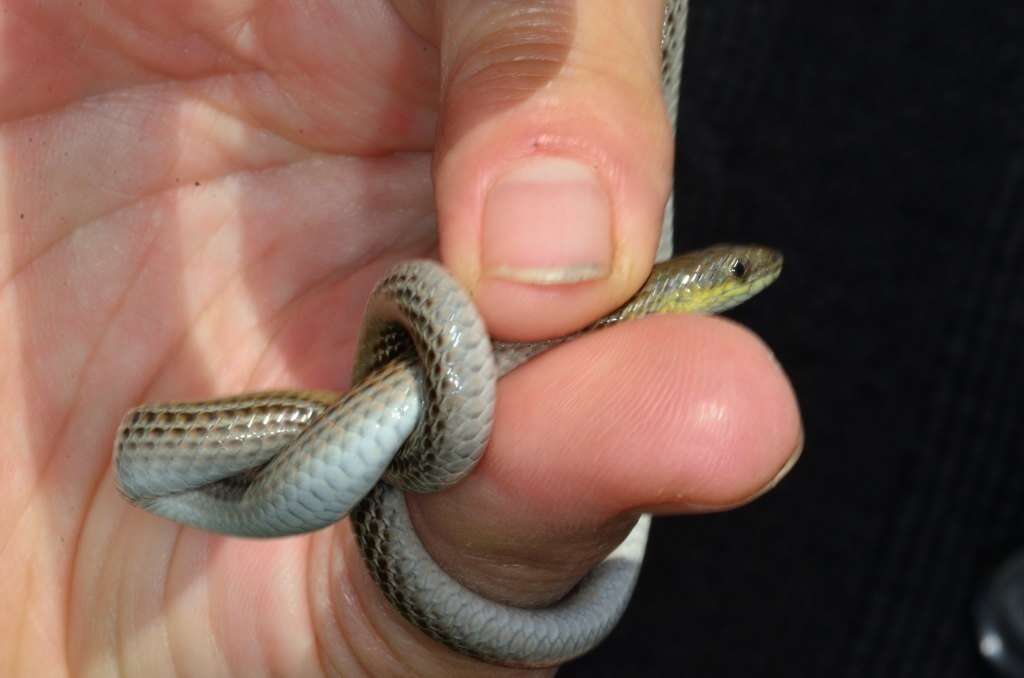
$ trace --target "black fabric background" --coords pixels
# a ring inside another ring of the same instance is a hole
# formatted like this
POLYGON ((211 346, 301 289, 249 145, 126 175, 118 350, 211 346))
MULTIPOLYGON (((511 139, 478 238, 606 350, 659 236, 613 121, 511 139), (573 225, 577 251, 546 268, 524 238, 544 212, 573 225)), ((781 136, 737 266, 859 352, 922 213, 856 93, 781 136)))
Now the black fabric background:
POLYGON ((721 241, 754 241, 781 247, 787 259, 778 284, 733 315, 762 335, 788 370, 801 403, 808 441, 801 462, 777 490, 753 505, 729 514, 657 520, 639 590, 623 623, 600 649, 563 669, 562 676, 988 676, 975 650, 971 603, 991 569, 1024 543, 1024 413, 1024 78, 1024 3, 904 0, 846 3, 769 0, 693 0, 684 70, 677 172, 677 247, 685 249, 721 241))

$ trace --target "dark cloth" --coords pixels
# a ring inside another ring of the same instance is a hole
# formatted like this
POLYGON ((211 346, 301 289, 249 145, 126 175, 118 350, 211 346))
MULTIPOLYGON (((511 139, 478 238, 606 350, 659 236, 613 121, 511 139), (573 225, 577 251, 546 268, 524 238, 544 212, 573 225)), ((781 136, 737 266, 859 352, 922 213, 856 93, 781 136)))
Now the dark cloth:
POLYGON ((764 337, 787 369, 801 404, 807 436, 803 459, 776 490, 752 505, 723 515, 657 519, 639 589, 623 623, 600 649, 564 669, 560 676, 990 676, 976 649, 972 604, 991 570, 1024 544, 1024 43, 1024 3, 995 0, 977 3, 914 0, 842 3, 770 0, 693 0, 684 68, 677 167, 677 249, 688 249, 716 242, 758 242, 782 248, 787 262, 777 285, 732 315, 764 337))

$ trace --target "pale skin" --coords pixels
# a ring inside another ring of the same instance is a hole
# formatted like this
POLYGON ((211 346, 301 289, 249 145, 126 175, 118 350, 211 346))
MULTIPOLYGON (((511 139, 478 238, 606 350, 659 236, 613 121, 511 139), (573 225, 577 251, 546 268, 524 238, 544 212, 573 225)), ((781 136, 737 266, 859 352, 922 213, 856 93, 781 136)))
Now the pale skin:
MULTIPOLYGON (((531 673, 477 664, 425 638, 391 611, 362 566, 347 521, 312 535, 267 542, 231 539, 186 529, 128 506, 115 489, 110 447, 120 415, 139 402, 210 397, 246 390, 293 387, 345 389, 362 304, 373 282, 396 260, 436 255, 470 288, 493 334, 513 340, 563 334, 617 306, 641 283, 650 267, 670 178, 672 143, 657 89, 660 3, 587 2, 496 4, 404 2, 83 2, 50 9, 24 0, 0 3, 0 404, 7 422, 0 435, 0 675, 292 675, 511 675, 531 673), (603 191, 596 207, 567 220, 557 197, 518 204, 515 192, 494 197, 497 178, 539 157, 566 159, 592 171, 603 191), (536 272, 583 271, 589 279, 557 285, 538 283, 536 272)), ((421 536, 441 564, 483 593, 525 605, 557 598, 620 538, 639 509, 667 515, 724 509, 747 502, 772 487, 797 458, 803 437, 789 380, 753 333, 720 318, 649 319, 596 334, 543 356, 501 381, 493 441, 478 471, 454 490, 409 502, 421 536)))

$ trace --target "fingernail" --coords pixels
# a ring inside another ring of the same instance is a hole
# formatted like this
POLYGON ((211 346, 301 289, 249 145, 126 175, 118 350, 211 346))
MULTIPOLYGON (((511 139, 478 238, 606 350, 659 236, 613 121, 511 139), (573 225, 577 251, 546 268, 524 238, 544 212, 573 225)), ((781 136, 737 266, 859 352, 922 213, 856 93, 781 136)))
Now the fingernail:
POLYGON ((752 497, 750 501, 759 498, 773 489, 786 477, 799 460, 803 452, 805 439, 803 431, 801 428, 797 444, 794 450, 780 469, 771 480, 752 497))
POLYGON ((566 284, 604 278, 610 273, 613 255, 611 206, 603 184, 594 168, 578 161, 548 156, 535 156, 516 164, 496 180, 486 197, 483 214, 482 267, 485 275, 517 282, 546 285, 566 284))

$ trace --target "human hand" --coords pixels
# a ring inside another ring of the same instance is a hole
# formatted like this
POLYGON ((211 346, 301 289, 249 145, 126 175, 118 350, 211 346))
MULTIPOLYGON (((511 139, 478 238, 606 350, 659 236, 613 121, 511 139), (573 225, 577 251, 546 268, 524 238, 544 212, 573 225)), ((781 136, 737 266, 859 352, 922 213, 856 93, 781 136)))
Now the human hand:
MULTIPOLYGON (((661 108, 658 75, 660 6, 620 4, 332 3, 84 3, 60 10, 9 0, 0 16, 0 217, 4 233, 0 323, 0 402, 12 423, 2 434, 4 492, 0 496, 0 605, 0 663, 9 675, 182 673, 188 675, 512 674, 455 655, 424 637, 390 611, 362 566, 347 523, 305 537, 264 542, 228 539, 180 527, 131 508, 116 492, 110 463, 113 434, 122 412, 143 401, 197 398, 272 387, 344 388, 363 302, 372 284, 394 261, 437 253, 473 293, 493 333, 510 340, 562 334, 622 303, 649 271, 670 177, 671 137, 661 108), (571 285, 529 284, 560 277, 593 277, 571 285)), ((502 380, 492 445, 474 475, 448 492, 409 502, 421 535, 441 565, 485 594, 528 605, 559 597, 621 538, 639 509, 669 514, 742 504, 769 485, 799 446, 799 418, 789 385, 763 345, 748 332, 719 318, 655 318, 595 334, 544 356, 502 380)))

